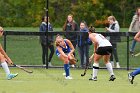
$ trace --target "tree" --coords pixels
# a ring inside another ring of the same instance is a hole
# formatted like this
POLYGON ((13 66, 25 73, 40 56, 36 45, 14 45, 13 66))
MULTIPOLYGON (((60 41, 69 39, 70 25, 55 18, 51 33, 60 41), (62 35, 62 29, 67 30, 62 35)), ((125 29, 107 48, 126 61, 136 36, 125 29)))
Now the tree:
MULTIPOLYGON (((116 17, 122 27, 128 27, 131 21, 136 9, 136 7, 140 6, 140 4, 139 0, 94 0, 49 0, 49 16, 55 28, 56 27, 62 27, 66 19, 68 14, 72 14, 74 15, 74 19, 79 23, 83 20, 87 22, 88 26, 92 25, 96 27, 104 27, 104 23, 105 23, 108 16, 113 15, 116 17)), ((46 8, 46 0, 0 0, 0 25, 5 26, 39 26, 42 16, 46 14, 44 8, 45 6, 46 8)))

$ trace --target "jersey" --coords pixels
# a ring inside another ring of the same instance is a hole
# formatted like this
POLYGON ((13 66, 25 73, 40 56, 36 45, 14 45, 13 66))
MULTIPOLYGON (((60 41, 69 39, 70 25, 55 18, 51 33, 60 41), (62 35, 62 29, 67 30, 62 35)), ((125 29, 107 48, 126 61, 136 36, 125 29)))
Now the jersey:
POLYGON ((96 36, 95 37, 98 43, 99 47, 112 46, 110 42, 102 35, 100 34, 96 34, 96 36))
MULTIPOLYGON (((71 50, 71 49, 67 43, 65 39, 64 40, 64 41, 66 45, 66 47, 65 48, 61 46, 59 47, 61 47, 63 52, 65 53, 69 53, 71 50)), ((56 55, 59 56, 60 54, 57 48, 56 50, 56 55)))

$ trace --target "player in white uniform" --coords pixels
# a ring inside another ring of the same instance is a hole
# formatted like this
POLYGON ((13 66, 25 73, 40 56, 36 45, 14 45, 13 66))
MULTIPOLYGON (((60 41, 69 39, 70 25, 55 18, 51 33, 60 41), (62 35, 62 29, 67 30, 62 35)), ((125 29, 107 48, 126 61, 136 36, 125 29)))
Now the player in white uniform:
POLYGON ((114 81, 116 79, 114 75, 113 69, 111 63, 109 61, 112 51, 112 46, 110 42, 102 35, 101 34, 93 33, 94 32, 95 32, 93 28, 92 27, 90 28, 88 34, 89 32, 89 39, 93 42, 94 46, 94 51, 93 55, 89 58, 90 63, 91 62, 93 58, 94 61, 93 66, 93 71, 92 78, 88 79, 91 80, 97 81, 97 75, 99 67, 99 61, 103 56, 103 60, 110 74, 110 78, 109 81, 114 81))
MULTIPOLYGON (((0 63, 6 74, 6 79, 10 80, 17 76, 18 74, 19 73, 14 74, 10 73, 10 71, 8 65, 9 63, 9 65, 13 65, 13 62, 12 61, 8 56, 4 50, 1 44, 0 45, 0 63)), ((3 28, 0 26, 0 37, 2 37, 4 32, 3 28)))

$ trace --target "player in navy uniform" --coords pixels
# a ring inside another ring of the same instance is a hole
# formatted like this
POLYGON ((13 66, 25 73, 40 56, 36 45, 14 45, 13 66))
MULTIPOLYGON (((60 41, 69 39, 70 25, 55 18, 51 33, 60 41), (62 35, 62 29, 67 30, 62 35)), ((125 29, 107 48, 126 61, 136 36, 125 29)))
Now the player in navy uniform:
MULTIPOLYGON (((128 78, 131 84, 133 84, 134 79, 136 75, 140 74, 140 68, 137 69, 130 73, 128 73, 128 78)), ((135 41, 140 42, 140 37, 139 39, 140 35, 140 31, 135 35, 134 40, 137 40, 135 41)))
POLYGON ((70 40, 66 39, 64 39, 59 35, 57 35, 55 43, 56 43, 56 55, 64 62, 64 66, 65 74, 66 74, 65 79, 72 79, 71 75, 70 77, 69 65, 69 61, 71 58, 71 57, 73 54, 75 50, 70 40))

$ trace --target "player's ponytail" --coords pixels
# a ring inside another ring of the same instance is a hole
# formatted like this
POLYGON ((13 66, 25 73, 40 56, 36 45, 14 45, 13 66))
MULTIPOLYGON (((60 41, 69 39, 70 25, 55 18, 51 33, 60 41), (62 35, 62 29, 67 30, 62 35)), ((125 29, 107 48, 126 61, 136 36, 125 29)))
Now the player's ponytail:
POLYGON ((95 28, 92 26, 89 27, 89 32, 94 33, 95 32, 95 28))

